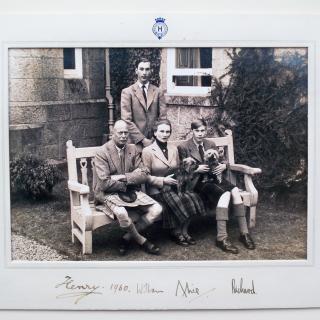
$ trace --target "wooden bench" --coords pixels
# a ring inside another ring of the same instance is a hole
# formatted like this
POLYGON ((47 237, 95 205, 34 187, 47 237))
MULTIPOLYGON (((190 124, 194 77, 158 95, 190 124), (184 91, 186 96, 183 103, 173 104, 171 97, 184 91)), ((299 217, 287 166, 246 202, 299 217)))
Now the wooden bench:
MULTIPOLYGON (((93 199, 92 186, 95 180, 94 157, 99 147, 95 147, 77 148, 73 145, 71 140, 66 143, 67 147, 68 181, 68 186, 70 193, 72 240, 73 244, 76 238, 81 242, 83 254, 92 254, 92 232, 96 229, 104 225, 115 222, 112 212, 104 212, 96 210, 93 199)), ((261 173, 261 169, 234 163, 234 153, 232 132, 228 129, 226 137, 208 138, 214 141, 217 146, 223 148, 229 163, 229 169, 227 173, 229 180, 236 185, 236 172, 243 174, 244 178, 244 187, 241 193, 245 206, 249 208, 249 228, 255 227, 256 215, 256 207, 258 200, 258 192, 253 184, 252 177, 256 174, 261 173)), ((183 141, 175 141, 174 144, 178 144, 183 141)))

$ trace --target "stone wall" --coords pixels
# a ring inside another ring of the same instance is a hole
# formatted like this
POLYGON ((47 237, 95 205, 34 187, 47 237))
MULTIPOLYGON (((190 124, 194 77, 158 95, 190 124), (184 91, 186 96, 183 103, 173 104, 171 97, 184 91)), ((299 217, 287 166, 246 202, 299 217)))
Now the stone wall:
POLYGON ((65 142, 71 138, 76 146, 95 146, 101 144, 103 135, 107 128, 107 109, 105 97, 105 49, 82 49, 83 63, 83 79, 64 79, 63 60, 63 49, 9 49, 9 104, 10 138, 10 156, 13 157, 24 152, 31 152, 49 158, 60 160, 65 157, 65 142))
POLYGON ((166 96, 167 108, 167 112, 168 118, 172 124, 172 134, 169 140, 181 140, 186 139, 191 137, 191 122, 195 119, 201 117, 214 116, 216 112, 215 107, 211 105, 208 97, 176 96, 166 96))

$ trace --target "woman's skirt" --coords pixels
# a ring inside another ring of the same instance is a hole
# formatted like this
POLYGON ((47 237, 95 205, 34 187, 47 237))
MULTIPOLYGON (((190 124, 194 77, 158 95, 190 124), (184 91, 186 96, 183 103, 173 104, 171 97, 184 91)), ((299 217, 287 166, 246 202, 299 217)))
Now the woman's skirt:
POLYGON ((165 191, 151 196, 162 205, 163 209, 162 215, 163 227, 167 229, 172 229, 180 226, 189 218, 193 216, 206 216, 206 211, 203 202, 199 195, 193 192, 186 192, 182 194, 179 194, 173 190, 165 191))

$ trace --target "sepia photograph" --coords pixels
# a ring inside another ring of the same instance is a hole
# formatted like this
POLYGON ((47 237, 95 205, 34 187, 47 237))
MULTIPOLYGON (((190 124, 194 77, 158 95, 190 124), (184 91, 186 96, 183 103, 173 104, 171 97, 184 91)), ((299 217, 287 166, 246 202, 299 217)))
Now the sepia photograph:
POLYGON ((307 260, 308 218, 308 46, 255 46, 223 47, 212 44, 194 47, 12 47, 8 48, 8 80, 11 258, 13 262, 57 261, 226 261, 307 260))
POLYGON ((144 0, 138 4, 127 1, 61 1, 49 2, 12 0, 0 3, 0 77, 0 122, 1 175, 0 256, 0 318, 65 318, 106 317, 150 319, 225 319, 310 318, 311 310, 319 314, 320 259, 319 170, 320 149, 319 66, 320 49, 319 26, 319 6, 314 1, 270 0, 266 2, 204 0, 187 4, 181 0, 156 3, 144 0))

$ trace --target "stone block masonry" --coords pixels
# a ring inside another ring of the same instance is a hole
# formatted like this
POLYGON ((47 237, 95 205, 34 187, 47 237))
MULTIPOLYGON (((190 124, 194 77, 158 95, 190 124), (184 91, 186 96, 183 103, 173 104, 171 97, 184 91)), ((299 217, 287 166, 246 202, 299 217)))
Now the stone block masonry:
POLYGON ((105 97, 105 60, 105 49, 82 49, 83 79, 64 79, 63 60, 63 49, 53 49, 35 48, 33 49, 9 49, 9 101, 10 141, 10 158, 14 157, 24 153, 32 153, 47 158, 58 160, 65 158, 66 152, 66 140, 73 140, 74 145, 84 147, 102 144, 102 137, 107 131, 107 103, 105 97))
POLYGON ((186 139, 191 137, 191 122, 195 119, 201 117, 214 116, 216 112, 215 106, 210 105, 210 101, 209 97, 192 97, 170 96, 166 96, 167 108, 167 116, 173 125, 172 130, 172 134, 169 140, 177 140, 186 139))

